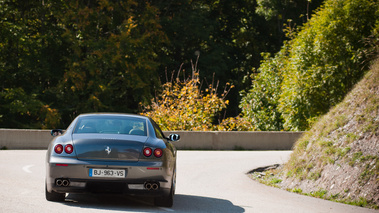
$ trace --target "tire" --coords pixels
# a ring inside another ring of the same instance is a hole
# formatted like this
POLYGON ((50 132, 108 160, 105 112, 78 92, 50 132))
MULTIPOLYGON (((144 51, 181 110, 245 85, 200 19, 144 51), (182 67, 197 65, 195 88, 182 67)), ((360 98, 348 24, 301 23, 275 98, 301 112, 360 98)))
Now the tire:
POLYGON ((47 191, 47 187, 45 183, 45 196, 46 200, 51 201, 57 202, 61 202, 65 201, 65 193, 61 193, 53 192, 55 191, 49 192, 47 191))
POLYGON ((157 197, 154 199, 154 203, 156 206, 167 207, 172 207, 173 205, 173 191, 172 186, 169 194, 169 195, 161 197, 157 197))
POLYGON ((173 196, 174 198, 176 184, 173 183, 176 183, 176 170, 174 170, 173 178, 172 180, 171 187, 169 195, 161 197, 157 197, 154 199, 154 203, 156 206, 167 207, 172 207, 173 205, 173 196))

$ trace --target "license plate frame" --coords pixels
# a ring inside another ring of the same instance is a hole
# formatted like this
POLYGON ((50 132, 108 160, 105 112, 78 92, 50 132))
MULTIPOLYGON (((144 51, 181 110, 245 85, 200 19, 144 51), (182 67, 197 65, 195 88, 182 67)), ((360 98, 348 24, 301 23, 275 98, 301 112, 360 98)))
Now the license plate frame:
POLYGON ((125 178, 127 173, 126 169, 115 169, 93 168, 89 168, 89 177, 93 177, 112 178, 125 178))

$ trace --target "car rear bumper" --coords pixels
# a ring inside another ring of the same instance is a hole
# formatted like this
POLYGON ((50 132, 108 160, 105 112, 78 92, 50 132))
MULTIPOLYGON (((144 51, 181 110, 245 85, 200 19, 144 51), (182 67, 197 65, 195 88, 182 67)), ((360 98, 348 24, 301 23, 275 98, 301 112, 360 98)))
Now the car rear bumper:
POLYGON ((162 161, 150 161, 128 162, 85 161, 69 158, 51 157, 46 166, 46 186, 48 192, 54 191, 60 193, 117 193, 134 195, 153 196, 162 196, 170 193, 173 168, 166 167, 162 161), (115 169, 125 171, 125 177, 91 177, 89 173, 91 169, 115 169))
POLYGON ((70 184, 67 186, 58 186, 55 184, 51 184, 51 190, 60 193, 100 193, 105 194, 109 193, 116 194, 125 194, 139 196, 151 196, 153 197, 158 196, 162 196, 166 195, 170 193, 170 188, 165 188, 159 187, 155 190, 151 189, 149 190, 145 187, 146 183, 131 183, 128 181, 121 181, 93 180, 87 180, 69 179, 70 184))

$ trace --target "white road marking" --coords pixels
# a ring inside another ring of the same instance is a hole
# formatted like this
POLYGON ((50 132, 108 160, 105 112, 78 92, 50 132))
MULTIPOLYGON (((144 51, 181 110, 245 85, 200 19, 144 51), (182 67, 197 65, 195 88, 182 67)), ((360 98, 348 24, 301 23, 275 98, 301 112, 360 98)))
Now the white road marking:
POLYGON ((27 165, 23 167, 22 170, 27 173, 32 173, 29 169, 34 166, 36 165, 27 165))

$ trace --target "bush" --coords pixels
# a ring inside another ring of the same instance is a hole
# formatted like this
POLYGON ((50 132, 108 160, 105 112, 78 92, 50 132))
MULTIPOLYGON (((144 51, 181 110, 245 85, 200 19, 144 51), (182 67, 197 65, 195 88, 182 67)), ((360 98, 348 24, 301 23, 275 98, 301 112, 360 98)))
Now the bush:
POLYGON ((218 86, 210 85, 204 91, 201 91, 201 84, 198 73, 195 69, 191 78, 181 81, 177 78, 173 81, 165 83, 161 95, 152 100, 152 104, 148 106, 143 106, 144 110, 143 115, 146 115, 152 118, 161 125, 162 130, 176 130, 199 131, 206 131, 217 130, 218 128, 216 124, 217 118, 223 109, 224 110, 228 104, 228 100, 225 100, 225 97, 233 86, 234 85, 227 84, 225 89, 221 94, 221 98, 217 93, 218 86))
POLYGON ((378 41, 379 23, 379 4, 373 0, 327 0, 306 25, 300 29, 299 33, 293 39, 283 46, 282 50, 272 58, 266 56, 258 71, 260 72, 254 79, 252 89, 242 98, 241 106, 244 117, 249 119, 259 130, 289 130, 296 131, 309 129, 311 125, 319 116, 324 114, 333 106, 340 102, 354 84, 358 82, 368 68, 371 54, 378 41), (368 39, 372 43, 367 43, 368 39))

